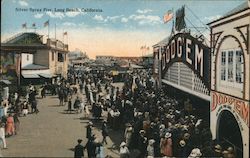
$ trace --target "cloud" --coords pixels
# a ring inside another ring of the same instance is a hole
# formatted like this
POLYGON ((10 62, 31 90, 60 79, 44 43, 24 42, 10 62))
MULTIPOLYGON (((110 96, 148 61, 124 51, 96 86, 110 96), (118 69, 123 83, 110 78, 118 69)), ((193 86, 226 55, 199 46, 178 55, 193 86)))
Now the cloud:
POLYGON ((128 22, 128 18, 123 17, 121 20, 121 22, 126 23, 128 22))
POLYGON ((65 15, 63 13, 59 12, 51 13, 53 12, 46 12, 46 14, 52 18, 60 18, 61 19, 65 17, 65 15))
POLYGON ((162 23, 162 21, 160 17, 159 16, 149 15, 132 15, 128 17, 130 18, 128 19, 131 19, 138 22, 140 25, 148 24, 153 25, 162 23))
POLYGON ((121 16, 110 16, 112 17, 109 16, 104 20, 105 22, 110 21, 114 22, 118 19, 122 17, 124 15, 119 15, 121 16))
POLYGON ((110 21, 114 22, 121 18, 122 16, 123 18, 123 15, 113 16, 107 16, 106 18, 101 15, 96 15, 92 18, 95 20, 102 22, 110 22, 110 21))
POLYGON ((95 20, 100 21, 104 21, 105 19, 101 16, 103 15, 96 15, 92 18, 95 20))
POLYGON ((215 16, 204 17, 204 21, 209 21, 210 22, 218 19, 222 16, 220 15, 213 15, 215 16))
POLYGON ((136 12, 140 14, 145 14, 153 11, 154 10, 148 9, 140 10, 139 8, 136 12))
POLYGON ((29 5, 26 1, 22 0, 20 0, 19 3, 20 5, 25 7, 29 5))
POLYGON ((33 16, 38 19, 42 18, 44 14, 40 13, 36 14, 33 16))
POLYGON ((71 22, 65 22, 61 25, 66 26, 76 26, 76 24, 71 22))

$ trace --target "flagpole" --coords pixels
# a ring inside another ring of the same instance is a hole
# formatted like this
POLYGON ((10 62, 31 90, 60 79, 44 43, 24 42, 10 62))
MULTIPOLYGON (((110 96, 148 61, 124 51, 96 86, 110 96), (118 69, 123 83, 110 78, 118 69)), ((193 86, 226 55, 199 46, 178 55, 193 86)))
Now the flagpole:
POLYGON ((55 25, 55 40, 56 38, 56 23, 55 25))
POLYGON ((48 40, 49 38, 49 32, 50 34, 49 30, 50 32, 49 28, 49 24, 50 25, 48 21, 48 40))
POLYGON ((67 46, 68 44, 68 33, 66 34, 67 38, 67 46))
POLYGON ((64 41, 64 28, 63 31, 63 44, 65 44, 64 41))

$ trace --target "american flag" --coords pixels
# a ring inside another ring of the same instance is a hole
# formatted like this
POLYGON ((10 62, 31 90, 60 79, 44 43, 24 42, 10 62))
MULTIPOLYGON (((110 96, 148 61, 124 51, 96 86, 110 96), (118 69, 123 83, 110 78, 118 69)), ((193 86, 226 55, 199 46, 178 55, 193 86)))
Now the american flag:
POLYGON ((32 27, 36 27, 36 24, 34 23, 33 22, 32 27))
POLYGON ((48 26, 49 24, 49 20, 48 20, 44 23, 44 27, 48 26))
POLYGON ((63 35, 67 35, 67 31, 63 33, 63 35))
POLYGON ((172 19, 173 18, 173 14, 172 10, 170 10, 166 13, 165 14, 163 17, 164 24, 165 23, 166 23, 172 19))
POLYGON ((23 23, 25 24, 22 24, 22 28, 27 28, 27 23, 23 23))

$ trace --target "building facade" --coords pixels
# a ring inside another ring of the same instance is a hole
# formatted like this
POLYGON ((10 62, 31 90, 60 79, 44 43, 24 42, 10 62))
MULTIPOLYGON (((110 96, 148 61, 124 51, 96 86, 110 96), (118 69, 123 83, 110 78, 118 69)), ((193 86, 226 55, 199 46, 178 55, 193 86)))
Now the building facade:
MULTIPOLYGON (((21 80, 44 78, 50 78, 58 76, 67 77, 68 57, 67 58, 68 50, 68 46, 60 41, 55 39, 47 39, 47 43, 43 43, 43 36, 35 33, 21 33, 14 36, 3 43, 1 43, 1 58, 7 56, 15 56, 15 58, 12 58, 15 66, 15 70, 16 76, 20 82, 18 84, 20 85, 21 80)), ((5 71, 5 66, 1 62, 1 70, 5 71)))
POLYGON ((236 153, 236 157, 240 157, 249 158, 249 131, 250 91, 250 25, 250 6, 249 1, 237 7, 221 18, 208 24, 211 29, 211 72, 211 112, 210 116, 211 120, 211 127, 213 138, 225 142, 225 146, 230 145, 234 147, 236 153))

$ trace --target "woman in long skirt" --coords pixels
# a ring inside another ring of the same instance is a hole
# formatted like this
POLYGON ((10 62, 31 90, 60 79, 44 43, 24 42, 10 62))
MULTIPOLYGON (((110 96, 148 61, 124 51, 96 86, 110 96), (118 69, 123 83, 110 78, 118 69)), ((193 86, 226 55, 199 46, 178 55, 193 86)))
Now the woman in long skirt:
POLYGON ((13 117, 10 113, 7 119, 6 126, 6 134, 9 136, 14 134, 15 133, 14 120, 14 118, 13 117))

